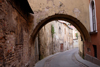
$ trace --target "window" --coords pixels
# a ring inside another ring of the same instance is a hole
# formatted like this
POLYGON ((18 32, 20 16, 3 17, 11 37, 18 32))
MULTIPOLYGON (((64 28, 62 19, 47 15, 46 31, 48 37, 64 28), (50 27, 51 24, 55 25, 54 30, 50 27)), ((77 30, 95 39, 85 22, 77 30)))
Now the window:
POLYGON ((61 34, 61 27, 59 27, 59 34, 61 34))
POLYGON ((91 52, 91 49, 89 48, 86 49, 88 50, 86 51, 91 52))
POLYGON ((90 2, 90 10, 89 8, 90 12, 90 22, 91 32, 97 32, 97 28, 96 19, 96 15, 95 6, 95 2, 96 1, 92 0, 90 2))

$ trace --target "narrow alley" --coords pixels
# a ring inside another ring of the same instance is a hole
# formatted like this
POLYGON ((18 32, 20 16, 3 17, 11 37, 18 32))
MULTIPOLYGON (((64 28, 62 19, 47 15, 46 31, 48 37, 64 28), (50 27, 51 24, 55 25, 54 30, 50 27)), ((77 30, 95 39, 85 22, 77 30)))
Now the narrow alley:
POLYGON ((100 0, 0 0, 0 67, 48 67, 100 67, 100 0))
POLYGON ((78 48, 75 48, 64 52, 60 52, 53 55, 51 55, 36 63, 35 66, 36 67, 100 67, 100 66, 97 65, 83 59, 79 56, 78 52, 78 48))

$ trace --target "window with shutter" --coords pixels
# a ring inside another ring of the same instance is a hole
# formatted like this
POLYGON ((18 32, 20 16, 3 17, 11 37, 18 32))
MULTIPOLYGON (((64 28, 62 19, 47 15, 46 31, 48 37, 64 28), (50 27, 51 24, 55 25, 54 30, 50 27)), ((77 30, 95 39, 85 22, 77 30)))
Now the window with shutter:
POLYGON ((95 8, 95 4, 94 0, 91 0, 90 5, 90 22, 91 32, 97 32, 97 28, 96 19, 96 15, 95 11, 96 13, 95 8))

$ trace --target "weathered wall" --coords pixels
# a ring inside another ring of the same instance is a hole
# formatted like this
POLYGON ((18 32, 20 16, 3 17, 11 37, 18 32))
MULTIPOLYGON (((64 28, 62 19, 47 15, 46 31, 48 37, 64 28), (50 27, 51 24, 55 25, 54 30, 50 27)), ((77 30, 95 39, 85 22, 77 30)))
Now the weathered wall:
POLYGON ((58 52, 67 50, 72 48, 73 42, 72 29, 70 31, 70 27, 69 29, 67 25, 62 23, 58 21, 53 21, 47 24, 43 27, 42 28, 39 32, 38 34, 39 40, 39 49, 40 59, 46 58, 45 57, 58 52), (55 33, 50 32, 52 31, 55 33))
POLYGON ((66 21, 67 25, 65 24, 62 26, 63 30, 62 34, 63 33, 61 36, 64 35, 64 37, 62 39, 64 38, 64 49, 65 51, 67 47, 67 49, 72 49, 73 47, 73 28, 72 30, 71 25, 67 22, 66 21))
POLYGON ((78 43, 79 49, 79 53, 82 58, 84 58, 84 46, 83 41, 81 37, 81 35, 78 31, 78 43))
POLYGON ((34 57, 35 57, 34 54, 35 54, 34 51, 35 51, 34 49, 32 50, 30 49, 35 47, 31 45, 29 39, 30 41, 30 34, 29 27, 26 25, 28 25, 26 19, 15 9, 17 8, 14 8, 12 4, 11 5, 8 1, 4 0, 0 0, 0 67, 26 67, 33 66, 35 62, 33 60, 32 64, 33 64, 33 65, 31 66, 31 63, 30 65, 31 59, 35 60, 34 57))
POLYGON ((39 51, 40 59, 42 59, 47 56, 51 54, 52 54, 52 40, 51 36, 52 38, 51 31, 51 24, 50 23, 48 24, 41 29, 38 34, 39 40, 39 51))
POLYGON ((67 14, 77 18, 77 19, 81 21, 83 25, 87 28, 88 31, 90 31, 90 27, 89 16, 89 0, 41 0, 43 1, 35 0, 28 0, 29 3, 31 7, 34 12, 35 19, 34 22, 35 25, 42 20, 47 17, 52 15, 59 14, 67 14))

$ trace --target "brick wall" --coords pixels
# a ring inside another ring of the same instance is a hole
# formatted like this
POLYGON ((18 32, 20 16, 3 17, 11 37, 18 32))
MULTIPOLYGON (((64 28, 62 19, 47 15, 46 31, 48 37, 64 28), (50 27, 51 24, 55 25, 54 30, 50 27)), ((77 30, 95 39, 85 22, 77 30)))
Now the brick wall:
POLYGON ((30 32, 28 31, 29 29, 26 19, 25 20, 23 16, 22 18, 22 15, 6 0, 0 0, 0 67, 32 67, 35 63, 35 61, 34 56, 35 58, 34 50, 34 46, 30 44, 30 32), (30 63, 32 62, 33 64, 30 63))

